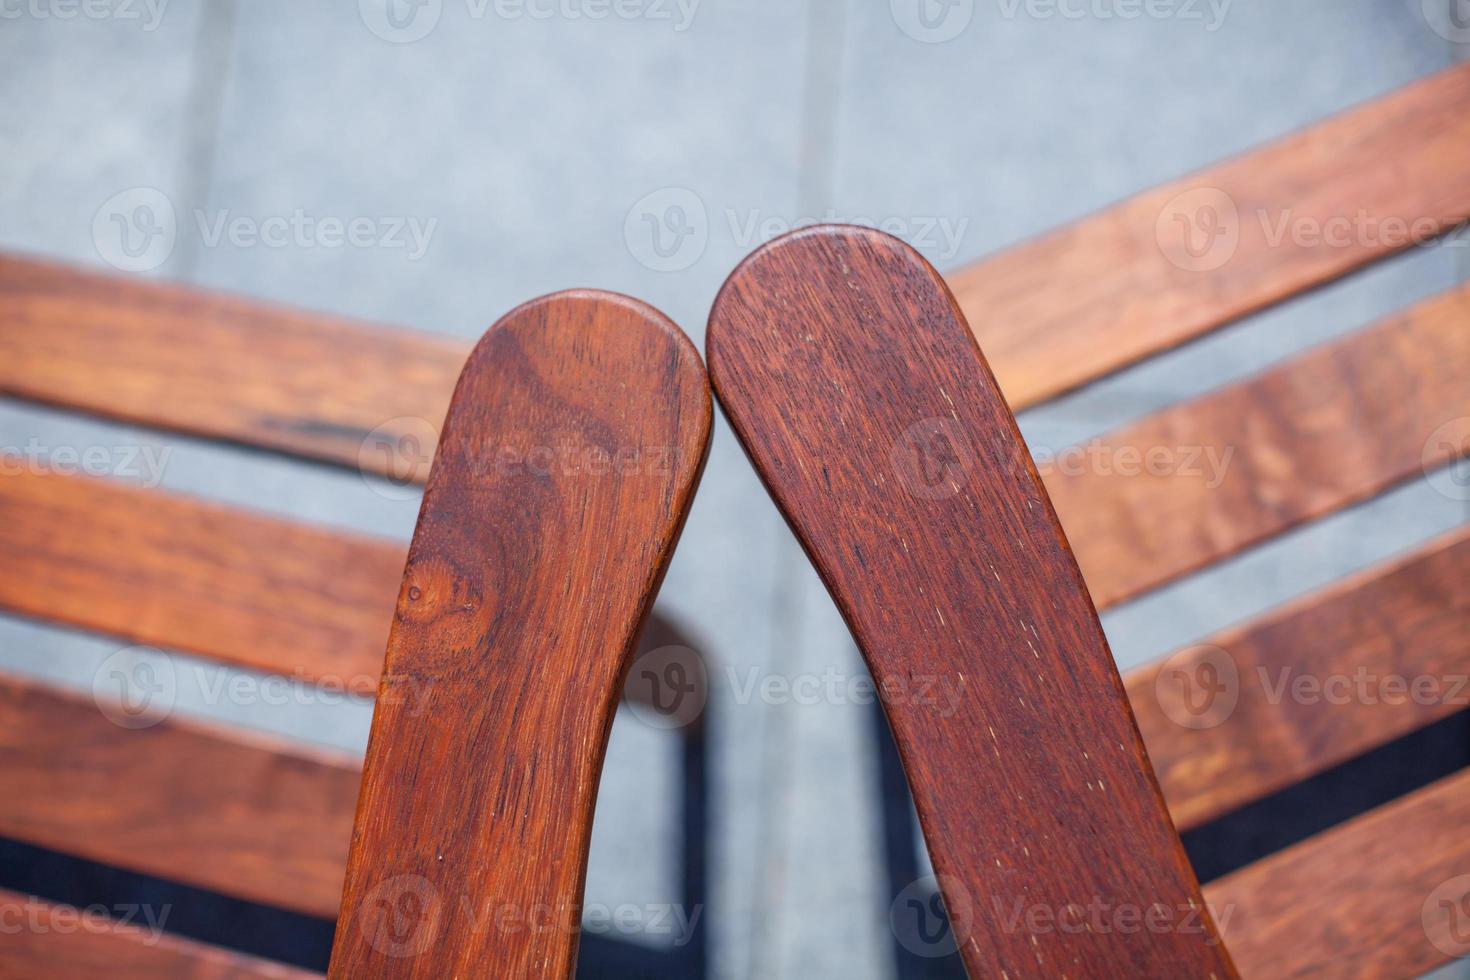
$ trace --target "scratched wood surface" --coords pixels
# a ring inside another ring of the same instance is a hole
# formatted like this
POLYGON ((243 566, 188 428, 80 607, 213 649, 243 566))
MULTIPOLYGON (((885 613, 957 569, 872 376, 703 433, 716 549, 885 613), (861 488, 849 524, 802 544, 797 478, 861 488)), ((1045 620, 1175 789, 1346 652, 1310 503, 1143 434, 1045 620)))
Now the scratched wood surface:
POLYGON ((1098 608, 1112 606, 1299 525, 1374 496, 1390 486, 1470 452, 1470 425, 1453 425, 1470 414, 1470 288, 1464 286, 1421 303, 1365 329, 1292 358, 1251 379, 1162 410, 1082 447, 1088 455, 1059 459, 1042 475, 1098 608))
POLYGON ((154 934, 140 917, 136 922, 101 921, 94 913, 83 928, 78 909, 0 889, 0 920, 6 924, 4 939, 0 944, 0 980, 32 980, 42 977, 58 980, 90 980, 101 976, 118 980, 308 980, 319 975, 166 933, 154 934))
POLYGON ((296 311, 218 293, 87 272, 39 260, 0 255, 0 392, 113 418, 294 453, 421 483, 454 382, 469 348, 465 342, 423 333, 381 328, 326 315, 296 311))
POLYGON ((320 917, 336 916, 361 771, 354 757, 234 729, 166 717, 144 728, 120 728, 98 706, 103 703, 12 677, 0 676, 0 813, 0 835, 118 867, 320 917))
POLYGON ((948 279, 1014 409, 1026 408, 1407 247, 1420 235, 1453 226, 1470 216, 1470 170, 1462 164, 1470 152, 1470 65, 1460 65, 1236 158, 1138 195, 1098 213, 950 274, 948 279), (1280 230, 1285 219, 1296 229, 1325 228, 1331 237, 1280 230), (1370 224, 1360 233, 1352 227, 1361 212, 1370 224))
POLYGON ((609 729, 632 645, 669 560, 707 452, 712 410, 705 373, 696 350, 670 322, 642 303, 605 293, 581 291, 546 297, 514 310, 488 332, 471 355, 454 394, 404 574, 371 734, 330 973, 332 977, 570 976, 574 969, 592 811, 609 729), (523 462, 536 447, 555 447, 556 466, 542 467, 523 462))
POLYGON ((1470 952, 1470 838, 1470 771, 1462 771, 1209 884, 1204 895, 1222 920, 1230 910, 1223 934, 1243 975, 1254 980, 1321 977, 1352 979, 1415 977, 1470 952))
POLYGON ((831 592, 879 684, 910 690, 885 702, 964 961, 972 976, 1235 976, 1205 914, 1200 892, 1165 809, 1094 610, 1020 435, 966 324, 942 280, 917 254, 896 239, 863 229, 826 227, 790 234, 758 250, 727 279, 710 316, 708 349, 712 381, 741 442, 831 592), (1094 902, 1146 909, 1158 904, 1193 926, 1154 934, 1035 932, 1006 925, 1005 909, 1044 908, 1059 916, 1094 902), (927 679, 963 692, 950 713, 921 696, 927 679))
POLYGON ((1470 529, 1468 525, 1398 560, 1351 577, 1125 675, 1125 684, 1150 757, 1178 828, 1186 831, 1470 706, 1470 589, 1470 529))

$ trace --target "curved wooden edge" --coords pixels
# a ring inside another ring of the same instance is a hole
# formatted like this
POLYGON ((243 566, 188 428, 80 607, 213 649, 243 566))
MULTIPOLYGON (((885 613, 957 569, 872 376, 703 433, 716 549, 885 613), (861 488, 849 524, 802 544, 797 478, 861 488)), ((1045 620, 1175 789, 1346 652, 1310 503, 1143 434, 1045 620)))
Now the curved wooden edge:
POLYGON ((1470 285, 1431 298, 1369 327, 1296 356, 1251 379, 1165 409, 1054 458, 1042 473, 1099 609, 1113 606, 1302 524, 1371 497, 1404 480, 1433 470, 1470 450, 1470 285))
POLYGON ((1177 827, 1187 831, 1470 706, 1470 593, 1461 586, 1470 578, 1470 528, 1469 524, 1394 562, 1375 567, 1124 675, 1130 702, 1177 827))
POLYGON ((105 417, 286 452, 411 482, 423 481, 453 385, 470 347, 461 340, 391 329, 187 287, 85 271, 35 259, 0 254, 0 392, 105 417))
POLYGON ((574 967, 592 813, 607 737, 632 645, 670 558, 707 453, 712 412, 708 387, 699 355, 673 324, 648 306, 614 294, 578 290, 546 297, 512 311, 487 333, 470 357, 454 394, 404 575, 371 733, 330 972, 333 977, 570 976, 574 967), (547 448, 558 465, 529 467, 526 454, 547 448))
MULTIPOLYGON (((407 543, 308 524, 168 492, 102 479, 0 467, 0 609, 115 637, 363 695, 376 693, 387 635, 407 553, 407 543)), ((691 645, 675 626, 652 614, 649 643, 691 645)))
POLYGON ((1296 134, 1153 190, 950 274, 949 281, 1014 410, 1037 404, 1450 229, 1470 216, 1470 171, 1462 165, 1470 150, 1470 66, 1460 65, 1324 121, 1296 134))
POLYGON ((727 280, 710 315, 708 353, 715 390, 750 458, 826 583, 882 690, 914 692, 884 699, 963 959, 972 977, 1061 972, 1085 976, 1234 976, 1159 793, 1093 607, 1021 437, 967 325, 939 276, 914 252, 896 239, 865 229, 821 226, 788 235, 754 252, 727 280), (1032 928, 1032 912, 1045 911, 1054 925, 1098 907, 1154 913, 1149 930, 1032 928), (919 696, 938 685, 958 695, 940 703, 919 696))
POLYGON ((357 758, 234 729, 186 720, 156 708, 147 716, 131 715, 110 699, 90 699, 12 677, 0 676, 0 807, 0 835, 110 865, 330 920, 337 915, 355 804, 361 778, 357 758))
POLYGON ((118 910, 82 909, 0 889, 0 977, 25 978, 41 977, 70 978, 110 977, 119 980, 308 980, 317 974, 159 931, 167 919, 168 907, 118 910))
POLYGON ((1470 952, 1470 838, 1470 772, 1465 770, 1205 886, 1205 894, 1243 975, 1254 980, 1329 976, 1346 980, 1417 976, 1470 952))

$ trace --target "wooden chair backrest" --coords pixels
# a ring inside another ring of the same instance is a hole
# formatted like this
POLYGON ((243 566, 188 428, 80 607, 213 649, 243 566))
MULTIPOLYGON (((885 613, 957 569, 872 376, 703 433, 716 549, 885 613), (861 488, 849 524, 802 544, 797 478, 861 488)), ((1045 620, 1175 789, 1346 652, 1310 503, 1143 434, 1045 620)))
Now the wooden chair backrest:
MULTIPOLYGON (((947 279, 1013 411, 1033 406, 1454 227, 1470 214, 1470 66, 1461 66, 951 274, 947 279), (1325 221, 1362 212, 1413 223, 1412 233, 1337 246, 1258 234, 1257 212, 1325 221), (1202 251, 1182 235, 1200 215, 1240 219, 1202 251)), ((469 344, 168 285, 83 272, 32 259, 0 255, 0 393, 38 403, 421 482, 469 344)), ((1175 481, 1041 473, 1095 604, 1103 610, 1466 455, 1466 442, 1444 424, 1470 416, 1470 290, 1461 286, 1250 379, 1178 404, 1103 438, 1109 450, 1184 442, 1238 453, 1227 482, 1207 493, 1175 481)), ((403 545, 107 481, 6 471, 0 478, 0 610, 225 662, 375 691, 407 548, 403 545)), ((0 835, 265 904, 332 918, 338 911, 361 764, 349 756, 174 718, 129 738, 83 698, 1 675, 0 835)), ((1193 649, 1125 674, 1123 683, 1169 810, 1180 830, 1199 825, 1458 710, 1447 702, 1325 708, 1267 699, 1257 671, 1290 665, 1320 676, 1355 670, 1441 677, 1468 672, 1470 530, 1462 530, 1207 640, 1239 665, 1235 709, 1211 727, 1182 728, 1173 680, 1200 655, 1193 649)), ((1420 972, 1446 960, 1445 943, 1419 942, 1423 897, 1466 865, 1467 778, 1462 773, 1204 887, 1212 906, 1237 905, 1225 938, 1244 975, 1282 975, 1356 963, 1359 974, 1420 972)), ((50 962, 106 955, 118 963, 189 963, 204 976, 234 955, 183 941, 144 948, 121 931, 104 941, 48 935, 50 962)), ((245 976, 275 968, 236 957, 245 976)))

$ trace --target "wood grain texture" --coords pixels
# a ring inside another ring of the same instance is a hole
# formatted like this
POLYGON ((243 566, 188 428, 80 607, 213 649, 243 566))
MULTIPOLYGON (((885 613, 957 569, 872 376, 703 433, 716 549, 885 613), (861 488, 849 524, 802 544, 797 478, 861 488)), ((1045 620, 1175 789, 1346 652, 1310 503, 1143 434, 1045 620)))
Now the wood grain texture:
POLYGON ((544 298, 514 310, 489 331, 471 355, 456 389, 425 495, 395 614, 372 730, 330 973, 332 977, 570 976, 574 969, 592 812, 608 734, 632 646, 674 547, 707 452, 712 408, 700 356, 672 323, 644 304, 605 292, 577 291, 544 298), (539 447, 553 447, 558 465, 534 468, 519 461, 539 447))
POLYGON ((1106 210, 953 273, 948 279, 1014 410, 1029 407, 1408 246, 1410 231, 1449 228, 1470 215, 1470 65, 1461 65, 1319 123, 1297 134, 1124 201, 1106 210), (1207 239, 1208 208, 1215 207, 1224 237, 1207 239), (1200 259, 1187 254, 1180 219, 1190 224, 1200 259), (1233 204, 1233 219, 1224 199, 1211 190, 1225 193, 1233 204))
POLYGON ((27 473, 17 466, 5 469, 0 485, 0 608, 120 637, 310 681, 327 681, 366 695, 375 691, 406 550, 401 543, 308 525, 108 480, 27 473))
POLYGON ((869 230, 825 226, 788 235, 756 251, 727 279, 710 317, 708 354, 716 392, 750 458, 826 583, 886 697, 885 702, 966 967, 972 976, 1234 977, 1165 808, 1094 610, 1021 437, 965 321, 938 275, 903 242, 869 230), (1077 908, 1146 909, 1163 906, 1169 926, 1138 931, 1072 929, 1077 908), (1033 908, 1069 925, 1039 932, 1024 925, 1033 908), (960 695, 941 704, 922 695, 938 687, 960 695))
POLYGON ((32 259, 0 255, 0 392, 111 418, 278 450, 421 482, 433 452, 433 439, 469 347, 464 341, 372 326, 331 316, 290 310, 223 294, 82 271, 32 259))
POLYGON ((361 767, 356 758, 239 730, 168 717, 149 727, 129 731, 112 723, 95 701, 11 677, 0 678, 0 835, 118 867, 320 917, 337 915, 361 767))
POLYGON ((54 980, 91 980, 103 976, 115 980, 308 980, 317 974, 164 933, 158 934, 148 928, 100 916, 100 912, 84 917, 81 910, 0 889, 0 922, 4 928, 4 939, 0 943, 0 980, 33 980, 42 976, 54 980))
POLYGON ((1259 376, 1164 410, 1085 445, 1078 456, 1060 458, 1042 475, 1098 608, 1107 608, 1301 524, 1369 498, 1395 484, 1470 450, 1470 423, 1454 432, 1459 438, 1431 439, 1442 427, 1470 416, 1470 286, 1430 299, 1370 327, 1285 361, 1259 376))
POLYGON ((1470 589, 1470 529, 1468 525, 1397 561, 1361 573, 1125 675, 1125 684, 1150 757, 1178 828, 1191 829, 1470 706, 1470 589))
MULTIPOLYGON (((116 481, 0 468, 0 601, 1 609, 146 644, 368 695, 377 692, 387 634, 407 552, 406 543, 307 524, 116 481)), ((650 644, 692 644, 679 628, 654 612, 650 618, 650 644)))
POLYGON ((1348 980, 1418 976, 1470 950, 1470 833, 1470 772, 1465 770, 1207 885, 1204 894, 1222 922, 1226 940, 1244 976, 1257 980, 1320 977, 1348 980))

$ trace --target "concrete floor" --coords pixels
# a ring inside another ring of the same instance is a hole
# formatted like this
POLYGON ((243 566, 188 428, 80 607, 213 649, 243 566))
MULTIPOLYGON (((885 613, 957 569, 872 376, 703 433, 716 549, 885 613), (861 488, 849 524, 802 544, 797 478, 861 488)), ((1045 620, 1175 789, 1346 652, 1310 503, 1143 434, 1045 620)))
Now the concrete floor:
MULTIPOLYGON (((136 17, 60 18, 55 0, 34 0, 0 25, 0 246, 104 268, 116 252, 94 238, 94 220, 123 195, 161 195, 178 217, 175 244, 143 274, 468 338, 525 298, 566 286, 605 286, 659 305, 701 345, 709 302, 731 266, 769 233, 805 219, 894 219, 943 270, 1445 67, 1465 54, 1431 0, 1245 0, 1165 4, 1171 16, 1125 19, 1105 0, 1070 18, 1025 0, 959 0, 934 27, 908 1, 634 0, 625 16, 593 19, 596 4, 429 0, 405 21, 377 1, 139 0, 136 17), (299 212, 314 218, 404 220, 428 235, 423 247, 235 243, 210 232, 221 217, 262 221, 299 212), (679 204, 697 232, 661 253, 641 228, 679 204)), ((719 977, 892 977, 875 727, 859 705, 766 703, 738 695, 748 678, 864 670, 825 593, 720 420, 705 481, 659 602, 695 634, 713 667, 711 861, 707 909, 712 974, 719 977)), ((1173 401, 1218 386, 1466 278, 1466 249, 1418 250, 1023 417, 1032 448, 1061 448, 1173 401)), ((1116 610, 1104 620, 1121 666, 1132 666, 1467 521, 1466 508, 1418 482, 1116 610)), ((418 506, 350 474, 0 401, 0 446, 149 444, 171 448, 163 486, 314 521, 407 537, 418 506)), ((677 739, 624 712, 616 725, 599 804, 587 901, 644 904, 675 901, 681 788, 677 739)), ((115 642, 0 619, 0 665, 84 689, 115 642)), ((347 748, 361 748, 370 714, 364 704, 285 709, 207 703, 201 692, 181 691, 181 709, 347 748)))

